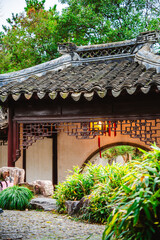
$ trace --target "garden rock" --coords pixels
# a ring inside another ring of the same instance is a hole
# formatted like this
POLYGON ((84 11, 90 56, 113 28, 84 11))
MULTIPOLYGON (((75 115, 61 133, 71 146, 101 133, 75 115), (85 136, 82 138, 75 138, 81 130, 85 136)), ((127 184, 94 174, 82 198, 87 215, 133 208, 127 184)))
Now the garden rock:
POLYGON ((4 179, 5 180, 12 179, 12 180, 15 186, 16 185, 20 183, 25 181, 24 180, 25 173, 24 169, 23 169, 16 167, 4 167, 0 168, 0 177, 1 175, 4 179))
POLYGON ((72 216, 73 215, 80 213, 80 211, 83 212, 85 212, 85 209, 89 206, 90 200, 89 201, 89 196, 87 196, 83 197, 80 201, 71 201, 69 200, 65 202, 65 204, 68 214, 72 216))
POLYGON ((69 200, 65 202, 65 204, 68 214, 71 215, 77 214, 80 208, 80 201, 73 201, 69 200))
POLYGON ((90 196, 87 196, 83 197, 80 201, 80 208, 84 210, 83 211, 89 206, 90 202, 90 196))
POLYGON ((20 183, 17 185, 27 187, 29 189, 35 194, 38 195, 36 194, 40 194, 40 187, 41 186, 37 185, 31 183, 25 182, 21 183, 20 183))
POLYGON ((31 184, 35 186, 35 190, 37 187, 37 192, 39 187, 39 190, 40 194, 41 194, 46 197, 48 196, 52 196, 53 195, 53 191, 54 191, 52 182, 48 180, 37 180, 31 183, 31 184))
POLYGON ((0 207, 0 213, 3 213, 3 211, 0 207))
POLYGON ((56 200, 54 199, 42 197, 43 198, 36 198, 31 200, 30 203, 31 207, 34 209, 43 209, 44 211, 48 211, 57 210, 58 208, 56 204, 56 200))

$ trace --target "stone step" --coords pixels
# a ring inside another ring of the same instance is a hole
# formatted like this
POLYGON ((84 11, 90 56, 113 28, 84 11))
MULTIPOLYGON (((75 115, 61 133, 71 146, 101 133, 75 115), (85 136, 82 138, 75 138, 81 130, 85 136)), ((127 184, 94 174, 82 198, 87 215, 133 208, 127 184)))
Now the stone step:
POLYGON ((56 200, 51 198, 39 197, 41 198, 35 198, 30 201, 30 204, 33 209, 43 209, 44 211, 48 211, 57 210, 58 208, 56 204, 56 200))

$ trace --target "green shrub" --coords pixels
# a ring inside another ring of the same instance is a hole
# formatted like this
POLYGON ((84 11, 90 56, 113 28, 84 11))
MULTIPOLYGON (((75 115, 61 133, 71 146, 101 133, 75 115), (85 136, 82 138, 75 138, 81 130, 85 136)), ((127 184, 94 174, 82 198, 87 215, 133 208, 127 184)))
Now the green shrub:
POLYGON ((126 156, 125 160, 128 161, 129 161, 129 155, 131 155, 132 159, 136 159, 141 157, 143 153, 142 152, 141 150, 135 147, 130 146, 126 145, 122 145, 120 146, 116 146, 108 149, 102 153, 103 158, 107 159, 108 161, 109 162, 118 156, 122 155, 121 156, 123 157, 126 156))
POLYGON ((28 207, 29 202, 33 196, 32 192, 27 188, 26 187, 12 186, 14 187, 9 187, 0 192, 0 207, 3 209, 14 210, 12 209, 23 210, 28 207))
POLYGON ((130 240, 148 240, 159 239, 160 229, 160 149, 154 146, 152 151, 144 155, 143 159, 132 162, 128 164, 130 170, 128 174, 123 177, 123 183, 119 190, 112 196, 111 200, 110 207, 114 209, 110 215, 107 221, 107 226, 104 232, 103 236, 103 240, 117 239, 130 240))
POLYGON ((57 203, 59 208, 59 212, 65 212, 65 201, 70 200, 79 200, 84 196, 89 194, 90 192, 91 187, 94 185, 94 181, 90 174, 80 173, 81 170, 77 167, 74 167, 73 172, 74 170, 74 174, 69 176, 68 176, 66 181, 62 183, 59 183, 56 187, 55 193, 52 197, 57 199, 57 203))
POLYGON ((106 184, 102 183, 98 183, 95 187, 95 190, 93 190, 88 198, 89 198, 90 202, 88 207, 84 209, 81 209, 81 216, 80 214, 79 218, 86 220, 90 222, 102 223, 106 222, 109 215, 109 209, 107 208, 108 196, 108 187, 106 184))
POLYGON ((74 167, 73 170, 73 175, 68 176, 66 181, 62 183, 59 183, 56 187, 55 193, 53 197, 57 199, 57 203, 59 208, 59 212, 65 212, 65 201, 70 200, 74 201, 75 200, 79 200, 83 197, 90 194, 91 190, 95 183, 96 183, 103 180, 104 177, 105 179, 104 169, 95 165, 89 164, 85 169, 85 170, 82 174, 80 169, 78 167, 74 167))
POLYGON ((58 185, 54 196, 57 200, 60 212, 64 212, 65 208, 64 204, 66 200, 79 200, 85 195, 90 201, 89 205, 86 209, 82 209, 80 218, 93 222, 100 222, 102 223, 107 222, 107 226, 103 236, 104 240, 114 239, 119 240, 119 239, 126 240, 147 240, 158 239, 158 237, 160 226, 160 149, 154 146, 153 151, 147 152, 143 151, 144 156, 140 159, 134 160, 129 162, 123 166, 115 164, 104 167, 95 165, 88 164, 83 172, 78 168, 74 168, 74 174, 68 177, 66 181, 58 185))
MULTIPOLYGON (((98 183, 93 186, 92 189, 91 193, 89 197, 90 201, 90 203, 86 210, 83 213, 83 208, 82 211, 83 215, 82 216, 83 219, 88 220, 92 222, 97 222, 102 223, 106 222, 110 212, 110 208, 109 210, 108 205, 110 203, 110 199, 114 193, 118 191, 119 188, 122 184, 122 177, 126 174, 128 169, 126 164, 124 167, 117 164, 113 164, 112 166, 108 165, 105 167, 99 166, 104 173, 102 178, 100 179, 99 179, 98 183)), ((96 167, 96 165, 93 166, 96 167)))
POLYGON ((94 222, 100 222, 102 223, 106 221, 109 214, 109 209, 108 211, 107 205, 111 196, 114 192, 118 190, 122 183, 122 177, 126 174, 127 170, 127 165, 121 167, 117 164, 110 166, 109 164, 105 167, 89 164, 86 167, 84 172, 82 174, 80 169, 75 167, 74 170, 74 174, 68 177, 66 181, 57 185, 55 193, 53 197, 57 199, 57 203, 59 208, 59 212, 65 212, 65 201, 70 200, 74 201, 75 200, 79 200, 86 195, 90 200, 90 204, 84 212, 82 208, 82 218, 89 221, 94 222))

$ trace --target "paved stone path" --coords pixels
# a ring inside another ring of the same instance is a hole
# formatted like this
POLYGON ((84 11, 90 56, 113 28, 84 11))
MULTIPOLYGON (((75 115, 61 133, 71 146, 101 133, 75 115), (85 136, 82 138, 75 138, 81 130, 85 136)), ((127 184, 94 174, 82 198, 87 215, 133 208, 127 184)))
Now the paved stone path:
POLYGON ((44 212, 32 210, 33 211, 13 211, 5 210, 0 216, 0 239, 11 240, 25 240, 29 239, 40 240, 47 240, 54 239, 59 240, 63 239, 72 240, 81 240, 81 239, 85 240, 89 239, 90 240, 101 240, 103 231, 105 226, 101 225, 91 224, 79 222, 72 220, 68 216, 60 215, 50 212, 44 212))

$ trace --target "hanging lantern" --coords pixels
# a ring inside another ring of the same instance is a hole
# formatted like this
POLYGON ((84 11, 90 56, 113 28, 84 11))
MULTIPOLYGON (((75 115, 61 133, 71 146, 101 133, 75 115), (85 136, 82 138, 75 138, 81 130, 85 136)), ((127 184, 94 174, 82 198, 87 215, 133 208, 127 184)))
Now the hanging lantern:
POLYGON ((102 155, 101 154, 101 150, 100 137, 101 135, 105 135, 105 137, 107 132, 109 137, 110 135, 111 137, 111 134, 112 130, 114 134, 114 138, 116 135, 116 129, 117 127, 115 122, 112 123, 111 121, 99 121, 95 122, 90 122, 89 126, 89 130, 90 132, 96 134, 94 135, 98 135, 98 144, 100 159, 102 155))

